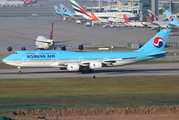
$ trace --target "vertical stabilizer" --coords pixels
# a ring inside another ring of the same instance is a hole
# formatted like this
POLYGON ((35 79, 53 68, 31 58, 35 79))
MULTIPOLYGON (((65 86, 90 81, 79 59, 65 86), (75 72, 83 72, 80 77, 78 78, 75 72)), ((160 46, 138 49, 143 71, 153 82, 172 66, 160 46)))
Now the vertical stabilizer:
POLYGON ((54 7, 56 14, 57 14, 60 15, 58 14, 62 15, 62 13, 58 6, 54 6, 54 7))
POLYGON ((150 18, 147 16, 146 17, 147 22, 152 22, 150 18))
POLYGON ((123 14, 123 16, 126 24, 127 23, 132 22, 132 20, 131 22, 125 14, 123 14))
POLYGON ((63 4, 59 4, 59 5, 61 9, 62 14, 70 14, 68 15, 76 14, 74 13, 70 10, 64 5, 63 4))
POLYGON ((52 25, 50 35, 50 40, 53 40, 53 22, 52 25))
POLYGON ((91 11, 92 20, 95 21, 99 21, 99 20, 91 11))
POLYGON ((179 26, 179 22, 169 11, 165 11, 167 15, 168 19, 171 25, 172 24, 178 26, 179 26))
POLYGON ((83 16, 88 18, 92 18, 89 14, 84 11, 76 2, 77 1, 71 0, 70 1, 70 2, 74 10, 77 15, 83 15, 83 16))
POLYGON ((159 19, 151 10, 147 10, 152 22, 160 21, 159 20, 159 19))
POLYGON ((37 3, 37 0, 21 0, 27 2, 25 4, 27 5, 37 3))
POLYGON ((137 51, 162 51, 165 45, 170 33, 171 29, 164 29, 162 30, 151 39, 144 45, 137 51))

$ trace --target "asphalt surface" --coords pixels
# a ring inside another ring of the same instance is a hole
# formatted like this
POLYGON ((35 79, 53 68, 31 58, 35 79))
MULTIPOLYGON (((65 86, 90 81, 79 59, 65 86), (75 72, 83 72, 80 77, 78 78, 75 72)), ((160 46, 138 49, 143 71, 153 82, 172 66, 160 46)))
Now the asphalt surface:
POLYGON ((18 74, 18 69, 0 69, 0 79, 13 79, 32 78, 63 78, 82 77, 91 77, 95 76, 96 78, 99 77, 108 77, 127 76, 161 76, 178 75, 179 73, 179 63, 172 63, 168 64, 142 64, 132 65, 117 67, 113 67, 105 68, 98 70, 97 70, 93 73, 81 74, 80 72, 76 72, 62 71, 57 68, 27 68, 21 69, 22 73, 23 74, 18 74))

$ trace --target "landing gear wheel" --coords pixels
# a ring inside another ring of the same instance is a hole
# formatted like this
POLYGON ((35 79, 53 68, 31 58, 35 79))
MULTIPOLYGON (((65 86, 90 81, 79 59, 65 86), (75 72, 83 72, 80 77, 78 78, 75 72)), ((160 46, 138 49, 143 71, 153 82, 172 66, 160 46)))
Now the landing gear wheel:
POLYGON ((20 72, 19 70, 18 74, 22 74, 21 70, 20 72))
POLYGON ((18 74, 22 74, 21 69, 21 67, 17 67, 18 69, 18 74))

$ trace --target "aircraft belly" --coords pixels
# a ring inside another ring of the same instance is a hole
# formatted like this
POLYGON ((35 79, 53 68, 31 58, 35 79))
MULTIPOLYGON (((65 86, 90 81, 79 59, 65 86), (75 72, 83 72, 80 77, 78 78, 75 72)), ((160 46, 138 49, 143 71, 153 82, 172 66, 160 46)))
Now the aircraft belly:
POLYGON ((6 61, 6 64, 13 65, 11 66, 25 67, 52 67, 50 65, 55 62, 53 61, 42 61, 44 62, 40 61, 6 61))
POLYGON ((144 60, 138 59, 135 59, 131 60, 125 60, 117 61, 114 63, 111 64, 114 66, 122 66, 123 65, 135 63, 143 61, 144 60))

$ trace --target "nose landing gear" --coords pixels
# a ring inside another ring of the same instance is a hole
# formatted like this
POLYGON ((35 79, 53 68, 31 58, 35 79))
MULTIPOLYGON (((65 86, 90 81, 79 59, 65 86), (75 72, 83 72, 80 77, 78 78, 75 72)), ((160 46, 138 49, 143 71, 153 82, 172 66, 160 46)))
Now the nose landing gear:
POLYGON ((21 67, 17 67, 18 69, 18 74, 22 74, 21 67))

